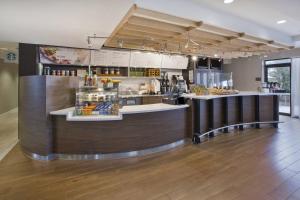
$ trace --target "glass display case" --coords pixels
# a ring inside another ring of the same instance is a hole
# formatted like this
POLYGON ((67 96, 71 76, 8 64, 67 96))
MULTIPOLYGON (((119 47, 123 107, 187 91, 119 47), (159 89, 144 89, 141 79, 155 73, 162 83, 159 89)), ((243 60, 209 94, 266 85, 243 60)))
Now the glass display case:
POLYGON ((208 88, 223 88, 232 89, 233 87, 233 82, 232 73, 225 73, 218 70, 197 70, 196 73, 196 85, 200 85, 205 87, 208 88))
POLYGON ((119 115, 119 97, 118 99, 119 91, 119 83, 111 81, 113 80, 108 81, 104 81, 100 83, 97 81, 92 81, 96 84, 87 85, 82 83, 82 81, 87 82, 84 80, 80 80, 80 86, 78 90, 77 88, 76 95, 76 102, 74 116, 80 116, 103 115, 119 115))

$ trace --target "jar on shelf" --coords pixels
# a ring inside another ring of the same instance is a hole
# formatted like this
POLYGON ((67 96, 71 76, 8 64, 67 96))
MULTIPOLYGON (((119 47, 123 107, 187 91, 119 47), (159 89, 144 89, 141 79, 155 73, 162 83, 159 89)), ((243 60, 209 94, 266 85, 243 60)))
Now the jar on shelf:
POLYGON ((72 70, 71 72, 71 76, 76 76, 76 74, 75 70, 72 70))
POLYGON ((120 68, 115 68, 115 73, 116 75, 120 75, 120 68))
POLYGON ((107 67, 106 67, 104 68, 103 69, 102 74, 107 75, 109 74, 109 71, 107 67))
POLYGON ((114 68, 112 66, 109 70, 109 74, 112 75, 116 74, 115 73, 114 68))

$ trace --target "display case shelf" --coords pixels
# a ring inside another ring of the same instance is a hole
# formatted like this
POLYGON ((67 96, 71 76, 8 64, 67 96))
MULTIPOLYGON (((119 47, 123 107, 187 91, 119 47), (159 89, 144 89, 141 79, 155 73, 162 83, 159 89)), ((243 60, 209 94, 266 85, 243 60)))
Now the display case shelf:
POLYGON ((85 83, 85 79, 81 78, 79 82, 80 87, 76 92, 76 99, 75 110, 73 114, 75 116, 97 116, 101 115, 114 116, 119 115, 119 84, 117 83, 106 84, 100 83, 98 79, 95 81, 96 85, 87 86, 85 83))

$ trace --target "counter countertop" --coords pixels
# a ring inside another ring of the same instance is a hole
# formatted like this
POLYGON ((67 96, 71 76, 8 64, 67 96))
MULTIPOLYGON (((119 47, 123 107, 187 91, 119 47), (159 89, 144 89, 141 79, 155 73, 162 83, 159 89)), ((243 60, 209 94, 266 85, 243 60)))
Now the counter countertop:
POLYGON ((155 112, 172 110, 186 108, 190 106, 188 105, 175 105, 160 103, 156 103, 156 104, 138 105, 128 106, 124 106, 124 107, 120 109, 120 113, 123 114, 131 114, 142 113, 155 112))
POLYGON ((62 115, 67 117, 67 121, 107 121, 118 120, 122 120, 124 114, 128 114, 147 113, 152 112, 167 111, 172 110, 181 109, 189 107, 189 105, 173 105, 161 103, 160 103, 155 104, 139 105, 125 106, 119 110, 119 115, 115 116, 97 115, 99 116, 73 116, 73 112, 75 109, 75 107, 72 107, 56 111, 54 111, 50 112, 50 115, 62 115))
POLYGON ((210 99, 226 97, 241 96, 245 96, 258 95, 262 96, 277 95, 288 95, 284 93, 264 93, 252 91, 242 91, 238 93, 240 94, 223 95, 202 95, 198 96, 194 94, 196 93, 186 94, 184 94, 183 97, 193 99, 201 99, 206 100, 210 99))
POLYGON ((163 97, 167 95, 160 95, 156 94, 158 95, 143 94, 130 94, 126 95, 119 95, 120 98, 127 98, 142 97, 163 97))

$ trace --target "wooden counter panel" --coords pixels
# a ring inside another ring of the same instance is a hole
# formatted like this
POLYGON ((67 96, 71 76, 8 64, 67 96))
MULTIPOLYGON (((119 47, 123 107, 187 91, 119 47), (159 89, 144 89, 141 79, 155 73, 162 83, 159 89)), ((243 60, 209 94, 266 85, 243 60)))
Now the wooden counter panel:
MULTIPOLYGON (((193 99, 193 107, 194 129, 194 133, 202 134, 216 129, 223 128, 226 133, 226 126, 236 125, 245 123, 268 122, 278 121, 278 97, 275 95, 265 95, 267 96, 259 95, 252 95, 250 96, 235 96, 223 97, 208 99, 193 99)), ((244 127, 240 126, 241 130, 244 127)))
POLYGON ((194 111, 194 130, 195 128, 194 132, 199 133, 204 133, 208 131, 209 131, 209 102, 206 100, 198 100, 197 99, 193 100, 194 104, 193 103, 194 111))
POLYGON ((53 138, 51 129, 52 125, 50 118, 49 112, 74 106, 75 102, 75 88, 78 87, 78 77, 66 77, 44 76, 24 76, 19 78, 19 109, 18 132, 21 146, 28 152, 46 156, 52 153, 53 149, 53 144, 52 140, 53 138))
POLYGON ((269 121, 273 121, 274 119, 274 99, 273 101, 274 96, 259 96, 259 121, 262 122, 269 121))
POLYGON ((182 139, 186 138, 188 133, 187 122, 187 109, 179 109, 177 110, 147 113, 123 115, 123 120, 118 121, 94 122, 72 122, 66 121, 65 116, 53 116, 53 120, 54 126, 53 130, 54 140, 54 153, 75 154, 115 153, 120 152, 125 152, 145 149, 159 146, 175 142, 182 139))
POLYGON ((76 92, 76 88, 78 88, 79 84, 79 77, 68 77, 50 76, 46 76, 46 95, 47 97, 46 102, 47 114, 52 111, 54 111, 64 109, 69 107, 73 107, 75 104, 76 92))
POLYGON ((240 123, 240 118, 239 99, 238 97, 227 97, 227 125, 232 125, 240 123))
POLYGON ((19 96, 18 119, 18 132, 20 141, 20 145, 27 151, 41 155, 48 155, 52 150, 52 137, 48 127, 45 101, 46 103, 46 82, 45 77, 41 76, 25 76, 19 78, 19 96))
POLYGON ((256 96, 243 96, 241 100, 242 100, 242 104, 241 107, 242 111, 241 116, 242 120, 241 118, 242 123, 248 123, 255 122, 256 120, 256 96))
POLYGON ((188 98, 187 103, 190 106, 187 109, 187 136, 188 138, 192 138, 194 133, 195 128, 194 115, 194 107, 193 102, 190 98, 189 100, 188 98))
POLYGON ((217 98, 210 101, 212 101, 211 103, 210 110, 211 114, 210 118, 211 122, 211 128, 214 129, 222 127, 225 125, 225 99, 223 98, 217 98))

